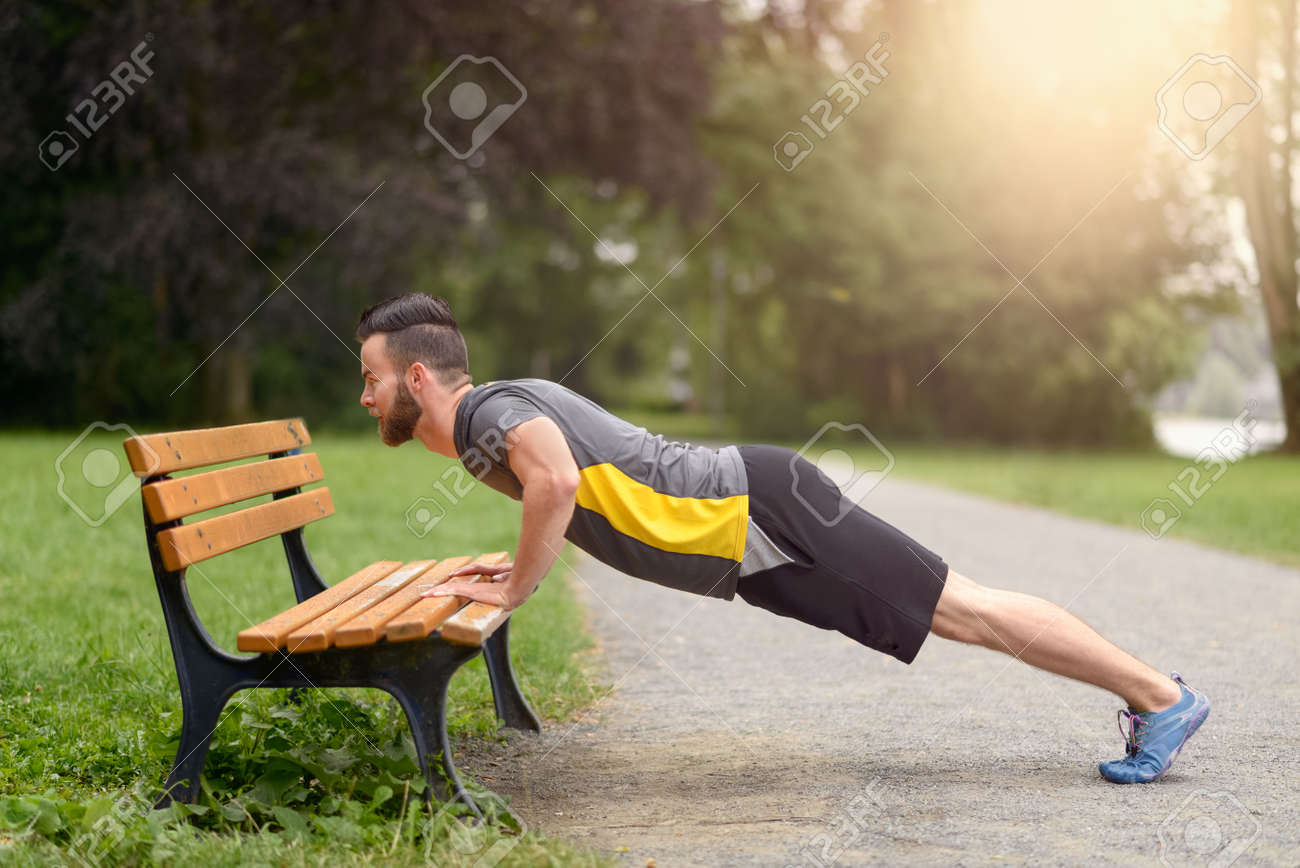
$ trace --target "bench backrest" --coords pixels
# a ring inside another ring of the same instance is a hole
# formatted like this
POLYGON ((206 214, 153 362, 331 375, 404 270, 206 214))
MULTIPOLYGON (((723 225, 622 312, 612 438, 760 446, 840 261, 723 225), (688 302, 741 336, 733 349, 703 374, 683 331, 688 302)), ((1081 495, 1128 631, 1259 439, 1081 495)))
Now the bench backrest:
POLYGON ((146 512, 154 526, 165 526, 155 532, 159 553, 166 569, 174 571, 267 538, 289 532, 334 513, 328 487, 286 494, 304 485, 321 481, 324 475, 317 455, 298 451, 312 441, 302 419, 289 419, 223 427, 171 432, 127 438, 123 445, 134 474, 144 479, 142 495, 146 512), (191 515, 267 494, 275 494, 275 500, 187 524, 180 521, 191 515), (171 478, 172 473, 260 455, 270 455, 269 460, 171 478))

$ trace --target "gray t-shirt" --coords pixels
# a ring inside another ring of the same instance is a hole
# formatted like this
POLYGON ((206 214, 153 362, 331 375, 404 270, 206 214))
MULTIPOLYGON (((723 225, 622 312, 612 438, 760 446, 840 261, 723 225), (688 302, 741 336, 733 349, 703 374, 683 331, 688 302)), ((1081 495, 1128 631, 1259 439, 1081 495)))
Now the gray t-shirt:
POLYGON ((469 390, 458 405, 453 435, 460 461, 481 481, 518 500, 523 488, 506 459, 505 432, 536 416, 548 416, 564 435, 580 471, 574 514, 565 535, 573 544, 624 573, 697 594, 732 600, 739 577, 792 561, 750 519, 746 471, 736 446, 713 448, 668 440, 620 418, 558 383, 537 378, 489 382, 469 390))

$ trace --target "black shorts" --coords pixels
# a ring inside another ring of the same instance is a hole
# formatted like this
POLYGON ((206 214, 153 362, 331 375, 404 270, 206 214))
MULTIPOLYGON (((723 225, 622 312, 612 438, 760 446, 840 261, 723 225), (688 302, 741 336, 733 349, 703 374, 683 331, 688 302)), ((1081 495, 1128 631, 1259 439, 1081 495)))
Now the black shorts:
POLYGON ((821 628, 836 630, 866 646, 891 655, 907 664, 913 661, 927 635, 949 569, 942 558, 907 535, 848 500, 823 472, 789 448, 766 445, 739 446, 748 476, 750 515, 756 523, 794 562, 740 577, 736 592, 745 602, 821 628))

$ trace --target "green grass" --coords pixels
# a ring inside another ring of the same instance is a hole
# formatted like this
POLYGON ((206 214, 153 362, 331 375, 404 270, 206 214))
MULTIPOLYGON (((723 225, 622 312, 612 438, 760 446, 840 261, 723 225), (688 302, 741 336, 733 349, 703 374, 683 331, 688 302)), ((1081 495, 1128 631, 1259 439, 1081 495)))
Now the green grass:
MULTIPOLYGON (((1166 534, 1300 568, 1300 455, 1258 454, 1229 465, 1209 487, 1205 487, 1213 468, 1159 452, 1075 451, 998 447, 917 445, 890 442, 886 444, 895 459, 892 474, 1012 502, 1048 508, 1059 512, 1141 529, 1141 517, 1156 498, 1166 498, 1182 512, 1166 534), (1191 504, 1168 486, 1172 483, 1182 490, 1191 504)), ((754 442, 729 429, 715 435, 708 415, 647 411, 629 409, 624 417, 672 438, 722 442, 754 442)), ((850 440, 824 444, 853 452, 858 466, 879 469, 884 463, 878 451, 854 449, 850 440)), ((782 444, 798 450, 806 444, 802 441, 782 444)))
MULTIPOLYGON (((430 826, 405 720, 394 700, 378 690, 310 690, 302 705, 287 703, 284 691, 262 690, 237 693, 215 735, 205 773, 205 793, 198 808, 151 812, 147 801, 168 775, 182 717, 172 658, 145 548, 138 492, 97 529, 88 526, 57 494, 55 461, 74 436, 39 433, 0 437, 0 486, 7 516, 0 540, 0 841, 0 863, 60 864, 103 841, 118 842, 108 861, 229 864, 251 861, 281 864, 471 864, 475 859, 451 847, 445 817, 430 826)), ((413 444, 389 451, 372 434, 315 438, 337 513, 306 530, 313 557, 327 581, 337 581, 375 559, 411 560, 514 549, 520 505, 478 485, 422 540, 406 529, 406 508, 454 464, 413 444)), ((557 570, 512 618, 512 649, 517 677, 539 715, 566 720, 598 694, 580 609, 557 570)), ((233 650, 236 632, 294 603, 279 541, 273 539, 193 567, 187 581, 197 611, 218 644, 233 650)), ((501 799, 480 790, 482 799, 501 819, 484 833, 509 853, 503 865, 604 864, 600 857, 530 831, 519 838, 501 799)), ((485 668, 478 657, 454 676, 447 702, 452 740, 498 737, 485 668)), ((122 456, 120 434, 88 439, 65 463, 72 497, 85 504, 104 497, 84 479, 83 459, 92 449, 107 475, 112 456, 122 456)))
MULTIPOLYGON (((1268 454, 1250 456, 1232 464, 1206 489, 1208 474, 1198 467, 1199 480, 1186 471, 1193 461, 1156 453, 1085 452, 906 446, 888 445, 896 461, 893 474, 1013 502, 1044 507, 1060 512, 1141 529, 1140 518, 1155 498, 1167 498, 1182 512, 1167 535, 1300 567, 1300 456, 1268 454), (1189 505, 1168 487, 1176 483, 1193 502, 1189 505), (1192 488, 1203 493, 1193 497, 1192 488)), ((864 463, 874 459, 861 453, 864 463)))
POLYGON ((704 412, 687 412, 671 410, 657 410, 638 407, 624 408, 611 408, 610 412, 647 429, 653 433, 658 433, 679 441, 700 442, 720 441, 745 442, 737 425, 729 419, 718 420, 711 414, 704 412))

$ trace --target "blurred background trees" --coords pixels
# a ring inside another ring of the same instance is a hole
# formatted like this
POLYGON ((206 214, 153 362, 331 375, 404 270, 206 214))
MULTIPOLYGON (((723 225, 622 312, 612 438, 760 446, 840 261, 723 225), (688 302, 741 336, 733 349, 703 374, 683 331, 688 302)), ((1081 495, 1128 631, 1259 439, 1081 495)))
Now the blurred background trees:
POLYGON ((1297 247, 1292 166, 1297 146, 1294 131, 1297 33, 1297 9, 1295 0, 1267 4, 1235 0, 1232 11, 1232 30, 1235 53, 1251 68, 1259 68, 1265 89, 1257 116, 1243 124, 1237 157, 1231 166, 1244 209, 1253 256, 1254 276, 1269 335, 1272 357, 1280 384, 1284 418, 1287 424, 1286 450, 1300 453, 1300 284, 1297 280, 1297 247))
MULTIPOLYGON (((1212 3, 1101 4, 842 2, 509 2, 480 7, 425 4, 193 3, 154 0, 113 10, 4 2, 1 34, 10 134, 0 146, 5 275, 0 283, 0 391, 11 423, 79 425, 96 418, 190 425, 292 412, 362 425, 352 327, 365 304, 411 288, 447 296, 468 334, 475 379, 548 376, 611 406, 713 411, 750 437, 806 438, 827 420, 863 422, 878 434, 914 438, 1101 445, 1149 443, 1151 408, 1161 402, 1228 413, 1260 352, 1236 312, 1265 307, 1273 367, 1294 378, 1296 321, 1267 312, 1296 295, 1291 202, 1257 174, 1278 169, 1267 120, 1289 105, 1294 63, 1260 79, 1271 99, 1204 161, 1189 161, 1155 126, 1154 95, 1189 56, 1262 31, 1266 57, 1293 60, 1293 44, 1212 3), (422 91, 460 54, 497 57, 529 90, 526 102, 469 161, 456 160, 423 127, 422 91), (149 33, 154 75, 54 173, 36 159, 40 141, 149 33), (801 120, 856 60, 875 50, 889 72, 823 140, 801 120), (810 137, 815 148, 787 173, 772 148, 790 130, 810 137), (1267 279, 1251 264, 1263 207, 1271 207, 1267 279)), ((1258 14, 1285 26, 1290 0, 1277 0, 1258 14)))

